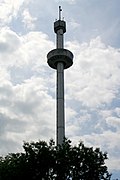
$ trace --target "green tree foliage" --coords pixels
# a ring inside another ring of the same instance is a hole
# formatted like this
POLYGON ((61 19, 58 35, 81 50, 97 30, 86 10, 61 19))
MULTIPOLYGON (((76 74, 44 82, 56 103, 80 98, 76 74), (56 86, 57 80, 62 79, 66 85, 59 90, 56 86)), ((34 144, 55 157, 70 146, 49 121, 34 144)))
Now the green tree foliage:
POLYGON ((105 164, 105 160, 107 159, 107 153, 102 153, 99 148, 94 149, 92 148, 85 147, 83 143, 81 142, 76 146, 72 146, 70 140, 65 139, 65 140, 62 146, 55 146, 55 144, 53 140, 50 141, 48 145, 45 141, 34 142, 28 143, 29 142, 24 142, 23 149, 24 147, 24 153, 16 153, 8 154, 7 156, 3 157, 0 158, 0 180, 20 180, 24 179, 35 180, 110 180, 111 175, 108 172, 107 168, 105 164))

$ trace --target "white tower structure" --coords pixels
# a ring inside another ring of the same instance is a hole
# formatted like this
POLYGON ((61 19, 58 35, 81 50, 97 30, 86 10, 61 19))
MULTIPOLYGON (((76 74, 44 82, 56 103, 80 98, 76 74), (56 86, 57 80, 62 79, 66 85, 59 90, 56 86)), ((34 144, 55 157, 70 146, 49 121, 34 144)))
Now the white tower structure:
POLYGON ((57 139, 57 145, 62 145, 64 137, 65 137, 65 122, 64 97, 64 69, 66 69, 73 65, 73 53, 66 49, 64 49, 64 34, 66 31, 66 23, 65 21, 61 19, 61 12, 62 10, 60 5, 59 8, 59 20, 56 20, 54 23, 54 32, 55 32, 57 36, 56 45, 57 46, 56 49, 54 49, 47 54, 48 65, 52 68, 57 70, 57 107, 57 124, 56 122, 57 128, 57 136, 56 141, 57 139))

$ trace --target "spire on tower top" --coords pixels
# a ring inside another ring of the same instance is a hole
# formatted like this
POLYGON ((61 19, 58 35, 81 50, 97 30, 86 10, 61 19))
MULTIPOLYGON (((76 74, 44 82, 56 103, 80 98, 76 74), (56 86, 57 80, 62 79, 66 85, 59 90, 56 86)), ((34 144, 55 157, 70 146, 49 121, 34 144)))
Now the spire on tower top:
POLYGON ((61 14, 62 10, 61 6, 59 6, 59 20, 61 20, 61 18, 62 12, 61 14))

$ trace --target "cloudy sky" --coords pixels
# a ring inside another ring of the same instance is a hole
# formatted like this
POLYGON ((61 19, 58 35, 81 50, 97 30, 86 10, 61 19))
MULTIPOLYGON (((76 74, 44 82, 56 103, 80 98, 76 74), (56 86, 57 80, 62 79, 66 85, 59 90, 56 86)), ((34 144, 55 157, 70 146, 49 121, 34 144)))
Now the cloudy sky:
POLYGON ((55 95, 56 89, 55 85, 56 79, 56 72, 48 66, 46 56, 49 51, 55 48, 55 35, 53 31, 53 24, 58 15, 58 6, 62 5, 63 10, 62 14, 67 23, 67 32, 65 35, 65 47, 72 51, 74 55, 74 65, 69 69, 65 71, 65 91, 66 123, 66 137, 70 138, 74 144, 81 140, 88 146, 100 147, 103 152, 108 151, 109 160, 106 162, 110 172, 113 172, 113 179, 116 178, 120 179, 120 9, 120 0, 31 0, 0 0, 0 156, 12 152, 18 152, 22 150, 23 141, 31 141, 44 140, 49 141, 50 138, 55 139, 56 125, 56 106, 55 95))

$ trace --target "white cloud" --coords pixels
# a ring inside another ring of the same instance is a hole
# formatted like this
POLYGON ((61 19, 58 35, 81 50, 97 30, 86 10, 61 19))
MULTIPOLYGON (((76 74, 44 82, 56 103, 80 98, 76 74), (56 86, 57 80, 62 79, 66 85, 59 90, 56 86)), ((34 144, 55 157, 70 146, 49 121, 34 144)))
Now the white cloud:
POLYGON ((91 42, 80 45, 75 43, 70 43, 69 47, 71 50, 72 48, 75 55, 73 67, 69 70, 66 73, 69 78, 67 80, 67 89, 68 89, 67 93, 67 97, 71 99, 71 97, 82 102, 83 105, 90 107, 95 108, 98 106, 100 106, 105 103, 106 104, 111 103, 112 101, 116 96, 119 90, 119 86, 120 80, 119 78, 120 74, 120 55, 119 50, 115 49, 111 47, 107 47, 101 42, 100 38, 96 38, 96 39, 91 40, 91 42))
POLYGON ((30 1, 28 0, 27 1, 21 0, 20 1, 18 0, 13 1, 15 0, 2 0, 0 3, 0 20, 1 26, 5 25, 11 22, 12 18, 17 16, 18 13, 20 8, 23 4, 24 2, 28 3, 30 1))
POLYGON ((20 44, 20 39, 18 35, 14 32, 12 31, 8 28, 2 28, 0 31, 0 47, 1 57, 3 54, 3 56, 8 53, 11 53, 15 51, 19 48, 20 44))
POLYGON ((18 36, 16 33, 9 29, 4 28, 1 30, 0 41, 0 51, 1 49, 0 58, 0 62, 1 66, 0 75, 0 121, 1 125, 0 134, 3 134, 0 138, 0 144, 4 144, 0 151, 1 154, 17 150, 16 145, 11 147, 11 143, 14 144, 16 143, 19 149, 24 139, 25 140, 46 139, 47 141, 50 137, 54 137, 54 126, 55 122, 54 119, 55 109, 53 108, 55 105, 54 97, 52 97, 53 80, 50 79, 53 77, 53 71, 49 71, 49 67, 47 70, 47 60, 46 56, 49 50, 53 48, 53 44, 46 35, 40 32, 31 32, 24 36, 18 36), (2 140, 8 144, 5 151, 5 145, 2 140), (47 86, 50 85, 50 87, 47 86))
POLYGON ((0 38, 0 53, 1 51, 0 58, 1 56, 0 62, 2 66, 4 66, 9 67, 7 66, 17 67, 24 66, 25 63, 27 67, 31 66, 31 70, 36 69, 36 72, 40 67, 42 65, 46 65, 46 55, 51 48, 53 48, 53 43, 49 41, 47 35, 46 35, 41 32, 31 32, 24 36, 20 36, 11 30, 7 28, 8 29, 4 28, 1 29, 0 38))
POLYGON ((68 29, 72 30, 71 29, 74 31, 76 28, 80 28, 80 23, 77 22, 73 19, 71 19, 68 24, 68 29))
POLYGON ((66 2, 70 4, 72 4, 76 3, 76 0, 54 0, 57 2, 66 2))
POLYGON ((117 117, 120 117, 120 108, 118 107, 116 107, 114 111, 117 115, 117 117))
POLYGON ((119 132, 120 130, 120 118, 114 117, 110 117, 106 118, 106 123, 107 121, 108 125, 115 127, 119 132))
POLYGON ((26 28, 32 30, 35 28, 35 22, 37 19, 38 18, 33 18, 30 13, 28 9, 25 9, 23 12, 23 20, 22 20, 26 28))

